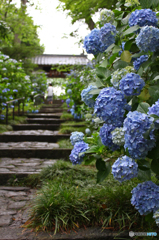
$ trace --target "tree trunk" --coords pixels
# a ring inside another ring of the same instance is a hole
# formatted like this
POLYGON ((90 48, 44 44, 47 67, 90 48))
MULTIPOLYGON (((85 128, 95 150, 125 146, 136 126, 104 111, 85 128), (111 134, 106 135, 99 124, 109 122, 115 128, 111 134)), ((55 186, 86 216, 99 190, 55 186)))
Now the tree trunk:
POLYGON ((88 26, 90 30, 93 30, 95 26, 95 23, 93 21, 91 17, 89 19, 85 19, 85 21, 88 26))

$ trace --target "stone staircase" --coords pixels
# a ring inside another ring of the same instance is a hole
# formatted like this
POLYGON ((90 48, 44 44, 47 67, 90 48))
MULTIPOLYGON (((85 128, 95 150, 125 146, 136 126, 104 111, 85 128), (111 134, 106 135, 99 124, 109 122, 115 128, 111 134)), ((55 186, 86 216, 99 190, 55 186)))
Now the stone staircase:
POLYGON ((59 120, 63 110, 60 101, 53 102, 55 103, 51 106, 44 105, 37 114, 27 114, 27 124, 23 124, 13 125, 13 131, 6 132, 0 135, 0 208, 0 230, 4 227, 10 227, 19 226, 24 223, 28 218, 28 204, 30 200, 35 192, 35 190, 24 187, 8 186, 8 179, 20 179, 33 174, 37 174, 45 167, 53 164, 60 159, 68 160, 69 154, 71 153, 71 149, 61 149, 57 143, 60 139, 67 139, 71 136, 68 134, 59 134, 58 132, 60 125, 65 120, 59 120))

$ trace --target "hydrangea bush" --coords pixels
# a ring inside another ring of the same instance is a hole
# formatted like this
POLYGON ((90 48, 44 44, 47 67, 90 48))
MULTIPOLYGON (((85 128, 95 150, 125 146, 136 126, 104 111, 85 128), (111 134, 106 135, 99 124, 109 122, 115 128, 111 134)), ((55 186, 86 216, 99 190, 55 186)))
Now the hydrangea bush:
MULTIPOLYGON (((99 18, 100 25, 98 22, 99 29, 95 29, 84 39, 84 47, 87 53, 93 53, 95 62, 93 79, 88 83, 81 80, 85 85, 81 91, 88 88, 88 84, 96 85, 97 89, 91 93, 95 101, 94 108, 94 112, 88 108, 88 103, 84 100, 85 104, 81 103, 81 110, 86 109, 85 118, 91 120, 91 128, 92 136, 84 138, 86 143, 89 143, 89 150, 83 150, 84 157, 81 161, 89 159, 91 154, 93 158, 96 158, 96 167, 100 162, 103 167, 102 171, 98 169, 97 182, 103 181, 103 175, 107 176, 112 168, 112 173, 115 179, 121 183, 135 177, 139 178, 142 183, 138 184, 132 191, 131 204, 138 210, 141 215, 154 214, 154 219, 159 225, 159 187, 156 183, 159 175, 159 158, 158 154, 159 140, 158 136, 159 120, 159 75, 158 71, 159 33, 159 29, 157 17, 155 9, 151 1, 147 1, 147 8, 144 7, 144 1, 132 0, 127 0, 124 5, 122 0, 117 3, 117 9, 112 10, 110 21, 107 20, 105 14, 110 11, 103 10, 103 17, 99 18), (110 154, 114 154, 114 150, 118 151, 119 157, 115 161, 111 167, 112 158, 109 158, 110 154)), ((70 157, 75 163, 80 163, 81 151, 81 146, 76 143, 73 150, 74 158, 70 157)))

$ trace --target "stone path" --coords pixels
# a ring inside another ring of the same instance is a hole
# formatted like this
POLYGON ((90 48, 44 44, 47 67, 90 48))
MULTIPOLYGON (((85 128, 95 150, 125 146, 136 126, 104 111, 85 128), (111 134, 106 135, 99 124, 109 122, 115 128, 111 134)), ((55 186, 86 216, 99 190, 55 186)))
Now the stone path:
MULTIPOLYGON (((63 155, 68 156, 69 152, 67 148, 66 154, 63 149, 59 149, 57 142, 60 138, 67 138, 70 136, 67 134, 59 134, 57 130, 52 132, 50 129, 49 124, 46 124, 47 120, 59 125, 63 122, 59 119, 61 114, 60 104, 56 104, 55 108, 47 108, 47 106, 41 109, 41 114, 39 113, 35 115, 34 114, 30 114, 28 119, 32 119, 26 124, 17 125, 15 128, 18 131, 11 131, 0 134, 0 203, 0 240, 3 234, 3 239, 8 239, 8 232, 14 229, 18 229, 18 234, 22 235, 23 230, 18 228, 27 221, 29 217, 29 205, 36 192, 36 190, 26 187, 19 187, 3 186, 11 176, 22 176, 24 177, 31 174, 38 174, 44 167, 49 166, 53 164, 57 161, 58 157, 54 158, 55 155, 58 156, 57 154, 51 154, 59 151, 59 155, 63 150, 63 155), (48 152, 52 158, 47 157, 45 159, 42 155, 43 151, 45 156, 48 152), (39 152, 39 158, 32 157, 39 152), (13 157, 5 157, 9 152, 13 157), (6 238, 3 232, 3 227, 6 232, 6 238), (26 157, 22 157, 20 153, 22 153, 26 157), (32 155, 28 158, 28 152, 32 155), (16 153, 17 157, 14 157, 14 153, 16 153), (24 130, 20 130, 20 128, 24 128, 24 130), (30 131, 28 125, 30 125, 30 131), (37 127, 37 130, 33 130, 37 127), (33 124, 35 127, 32 128, 33 124), (8 231, 5 229, 8 228, 8 231)), ((16 233, 11 239, 21 239, 16 233)))

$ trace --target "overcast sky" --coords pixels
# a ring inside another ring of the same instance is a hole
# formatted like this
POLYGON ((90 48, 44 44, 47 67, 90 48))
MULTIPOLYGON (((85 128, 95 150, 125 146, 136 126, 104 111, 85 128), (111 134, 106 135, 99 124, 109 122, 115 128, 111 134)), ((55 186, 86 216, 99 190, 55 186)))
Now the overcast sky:
MULTIPOLYGON (((71 18, 67 16, 65 12, 57 10, 56 8, 59 4, 59 0, 34 0, 35 6, 39 3, 41 10, 35 10, 35 7, 28 7, 28 11, 29 15, 33 17, 34 23, 34 24, 42 26, 40 27, 42 28, 38 30, 39 37, 41 41, 41 44, 44 44, 45 48, 45 52, 43 53, 52 54, 81 54, 83 50, 82 44, 80 48, 76 42, 79 40, 68 36, 70 32, 75 31, 73 30, 79 29, 79 32, 80 36, 84 38, 84 37, 91 31, 87 29, 87 25, 85 23, 79 22, 76 23, 72 25, 71 22, 71 18), (65 34, 69 37, 68 38, 69 39, 63 38, 65 34)), ((13 0, 13 3, 17 3, 17 6, 19 6, 21 1, 19 0, 13 0)))

